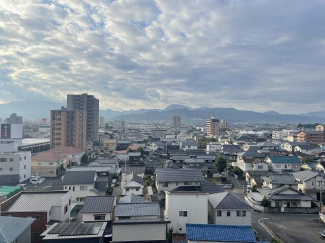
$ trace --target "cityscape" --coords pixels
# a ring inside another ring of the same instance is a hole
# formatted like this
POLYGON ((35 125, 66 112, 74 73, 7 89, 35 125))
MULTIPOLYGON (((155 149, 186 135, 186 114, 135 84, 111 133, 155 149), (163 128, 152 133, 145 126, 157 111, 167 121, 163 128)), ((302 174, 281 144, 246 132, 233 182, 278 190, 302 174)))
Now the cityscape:
POLYGON ((321 26, 325 19, 325 2, 315 1, 309 3, 299 0, 294 5, 288 1, 254 0, 201 1, 115 0, 15 0, 0 2, 0 243, 206 243, 236 242, 241 243, 315 243, 325 241, 325 126, 324 73, 325 29, 321 26))

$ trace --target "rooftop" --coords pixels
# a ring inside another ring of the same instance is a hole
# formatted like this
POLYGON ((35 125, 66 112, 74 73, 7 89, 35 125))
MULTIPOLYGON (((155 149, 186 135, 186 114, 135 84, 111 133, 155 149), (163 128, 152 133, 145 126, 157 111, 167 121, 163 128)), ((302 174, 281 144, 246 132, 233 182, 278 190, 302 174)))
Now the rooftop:
POLYGON ((297 156, 269 156, 268 158, 270 159, 272 163, 278 163, 283 164, 281 163, 290 164, 301 164, 301 162, 297 156))
POLYGON ((121 203, 123 204, 118 204, 116 205, 115 216, 118 217, 125 217, 144 216, 159 216, 160 214, 160 207, 158 203, 121 203))
POLYGON ((88 184, 92 184, 96 181, 95 180, 96 171, 81 171, 67 170, 64 176, 63 180, 63 184, 66 185, 73 185, 88 184))
POLYGON ((233 194, 232 194, 228 192, 220 192, 222 193, 218 193, 209 195, 208 199, 214 209, 245 209, 249 210, 252 209, 247 203, 233 194))
POLYGON ((115 197, 113 196, 87 196, 83 206, 80 212, 85 213, 105 213, 114 211, 115 201, 115 197))
POLYGON ((131 194, 133 195, 128 195, 120 198, 119 202, 117 203, 144 203, 145 201, 145 199, 143 197, 135 195, 131 194))
POLYGON ((187 182, 201 181, 204 179, 200 170, 182 169, 171 169, 165 168, 163 169, 157 169, 157 181, 160 182, 178 182, 189 181, 187 182))
POLYGON ((0 216, 0 242, 6 243, 10 243, 14 242, 35 220, 34 218, 28 218, 12 217, 8 217, 0 216))

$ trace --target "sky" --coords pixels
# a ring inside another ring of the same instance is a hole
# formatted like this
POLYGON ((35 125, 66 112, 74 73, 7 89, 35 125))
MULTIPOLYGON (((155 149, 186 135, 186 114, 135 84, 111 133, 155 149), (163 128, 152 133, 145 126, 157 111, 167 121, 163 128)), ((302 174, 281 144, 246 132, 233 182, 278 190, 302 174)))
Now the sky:
POLYGON ((11 0, 0 2, 0 103, 21 100, 35 100, 65 102, 67 93, 81 93, 86 92, 99 98, 101 109, 127 110, 145 108, 163 108, 171 104, 181 104, 193 107, 225 107, 257 111, 267 111, 272 110, 284 113, 302 113, 310 111, 324 110, 325 102, 325 0, 319 0, 185 0, 115 0, 11 0))

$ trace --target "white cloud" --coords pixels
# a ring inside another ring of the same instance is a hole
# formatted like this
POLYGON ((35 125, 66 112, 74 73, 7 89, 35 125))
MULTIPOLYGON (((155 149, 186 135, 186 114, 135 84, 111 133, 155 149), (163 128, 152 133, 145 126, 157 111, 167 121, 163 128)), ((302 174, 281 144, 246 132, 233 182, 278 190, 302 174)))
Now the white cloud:
POLYGON ((97 96, 101 102, 101 108, 128 109, 163 107, 172 103, 180 103, 196 107, 201 106, 213 106, 260 110, 272 110, 301 113, 325 105, 323 97, 324 57, 324 29, 321 24, 325 21, 325 3, 321 0, 310 2, 299 0, 293 6, 291 1, 269 0, 265 1, 221 0, 194 1, 170 0, 159 1, 145 0, 94 1, 90 0, 12 0, 0 2, 0 85, 2 92, 1 102, 29 99, 39 96, 63 102, 67 93, 89 92, 97 96))

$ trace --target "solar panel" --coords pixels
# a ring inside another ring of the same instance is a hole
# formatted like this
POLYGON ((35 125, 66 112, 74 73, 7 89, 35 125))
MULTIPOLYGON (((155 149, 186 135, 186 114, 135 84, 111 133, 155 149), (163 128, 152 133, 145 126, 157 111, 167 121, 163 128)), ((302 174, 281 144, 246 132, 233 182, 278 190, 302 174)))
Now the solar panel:
POLYGON ((58 224, 52 229, 47 233, 51 234, 57 234, 61 233, 61 231, 70 223, 61 223, 59 224, 58 224))
POLYGON ((57 234, 60 236, 68 236, 87 235, 97 235, 101 229, 102 223, 83 223, 75 222, 73 223, 61 223, 55 226, 49 233, 50 234, 57 234))

